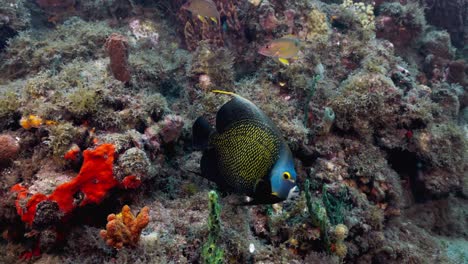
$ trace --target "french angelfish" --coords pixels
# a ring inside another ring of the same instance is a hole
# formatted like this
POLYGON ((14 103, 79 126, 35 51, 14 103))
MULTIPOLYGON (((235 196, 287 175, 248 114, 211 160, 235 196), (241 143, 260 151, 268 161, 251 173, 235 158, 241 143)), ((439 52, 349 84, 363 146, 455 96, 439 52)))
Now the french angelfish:
POLYGON ((247 204, 271 204, 286 200, 291 193, 296 191, 296 173, 292 154, 287 144, 274 124, 255 104, 240 96, 230 92, 214 90, 214 92, 232 95, 232 99, 220 108, 216 116, 216 129, 212 128, 204 117, 198 117, 193 126, 193 144, 195 148, 204 150, 200 164, 202 176, 216 183, 220 188, 246 195, 254 199, 247 204))
POLYGON ((271 57, 277 60, 282 64, 289 65, 289 59, 296 58, 301 46, 301 44, 299 40, 291 36, 285 37, 273 40, 261 47, 258 52, 264 56, 271 57))
POLYGON ((215 3, 211 0, 189 0, 182 6, 182 10, 183 9, 189 10, 192 14, 192 15, 196 15, 203 23, 208 23, 205 18, 205 17, 210 19, 216 23, 217 24, 219 23, 220 19, 220 15, 216 7, 215 3))

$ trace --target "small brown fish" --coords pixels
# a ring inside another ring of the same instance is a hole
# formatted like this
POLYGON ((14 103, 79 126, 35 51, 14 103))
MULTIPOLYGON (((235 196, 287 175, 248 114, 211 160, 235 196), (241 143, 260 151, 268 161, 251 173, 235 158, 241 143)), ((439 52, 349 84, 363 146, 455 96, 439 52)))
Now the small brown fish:
POLYGON ((215 3, 211 0, 188 0, 182 7, 182 9, 185 9, 189 11, 194 15, 196 15, 202 22, 207 23, 206 19, 204 18, 206 17, 217 23, 220 21, 220 15, 216 7, 215 3))
POLYGON ((268 43, 260 48, 258 52, 263 55, 269 57, 275 58, 280 62, 286 65, 290 65, 288 59, 296 58, 298 53, 300 49, 300 42, 298 39, 291 37, 285 37, 276 39, 268 43))

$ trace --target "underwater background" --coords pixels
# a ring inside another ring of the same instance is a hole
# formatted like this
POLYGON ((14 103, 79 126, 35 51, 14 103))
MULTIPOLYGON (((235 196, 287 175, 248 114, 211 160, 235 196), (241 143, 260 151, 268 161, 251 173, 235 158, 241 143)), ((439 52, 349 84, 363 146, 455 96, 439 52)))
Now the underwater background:
POLYGON ((0 263, 424 263, 468 263, 468 63, 468 1, 462 0, 125 0, 0 0, 0 233, 0 263), (264 121, 252 116, 245 129, 234 121, 246 108, 264 121), (275 170, 284 159, 291 162, 275 183, 275 170), (240 98, 247 101, 225 115, 219 112, 240 98), (202 148, 196 148, 194 134, 205 136, 202 148), (300 192, 286 200, 284 193, 297 188, 300 192), (204 126, 193 125, 203 115, 204 126), (254 196, 254 201, 245 199, 245 195, 254 196))

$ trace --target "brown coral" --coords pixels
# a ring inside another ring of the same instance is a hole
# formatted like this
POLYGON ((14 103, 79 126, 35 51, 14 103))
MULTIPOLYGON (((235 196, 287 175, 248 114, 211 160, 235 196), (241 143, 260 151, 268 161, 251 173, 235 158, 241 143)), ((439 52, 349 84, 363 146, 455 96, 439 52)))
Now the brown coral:
POLYGON ((125 246, 135 247, 138 243, 142 229, 143 229, 148 225, 149 221, 149 207, 146 206, 142 208, 139 214, 135 217, 131 211, 130 207, 126 204, 122 209, 121 213, 117 214, 110 214, 107 218, 108 222, 106 226, 106 230, 101 230, 100 235, 105 240, 108 245, 113 247, 119 249, 125 246))
POLYGON ((20 148, 18 141, 16 139, 9 135, 3 134, 5 135, 0 135, 0 168, 3 166, 8 165, 11 161, 12 160, 16 158, 19 152, 20 148))
POLYGON ((110 58, 110 67, 113 74, 116 79, 125 83, 130 81, 131 76, 128 61, 129 54, 128 51, 128 41, 126 37, 117 33, 112 33, 108 38, 105 44, 105 48, 110 58))

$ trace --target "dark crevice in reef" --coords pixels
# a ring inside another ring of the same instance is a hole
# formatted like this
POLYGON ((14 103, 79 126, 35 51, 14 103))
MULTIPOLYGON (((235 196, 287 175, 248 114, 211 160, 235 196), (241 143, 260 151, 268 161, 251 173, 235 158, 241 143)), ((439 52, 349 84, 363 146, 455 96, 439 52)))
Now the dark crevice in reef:
POLYGON ((422 161, 417 158, 416 154, 406 150, 400 149, 387 149, 387 158, 388 162, 393 169, 399 174, 401 179, 407 181, 415 202, 420 203, 425 201, 424 183, 420 177, 422 168, 422 161))
POLYGON ((17 35, 18 33, 13 29, 7 26, 1 26, 0 29, 0 52, 4 50, 7 46, 8 40, 17 35))
MULTIPOLYGON (((96 227, 104 227, 107 223, 107 216, 112 213, 119 212, 123 205, 131 203, 132 197, 136 191, 132 190, 124 190, 117 189, 109 191, 109 196, 105 199, 98 205, 94 204, 89 204, 81 207, 77 207, 70 218, 67 224, 71 226, 82 226, 83 224, 96 227)), ((80 191, 75 194, 75 199, 77 203, 84 199, 83 195, 80 191)))
POLYGON ((319 153, 313 150, 309 147, 304 144, 299 147, 300 148, 294 149, 293 147, 292 151, 295 157, 301 161, 304 167, 308 167, 312 166, 320 155, 319 153))

